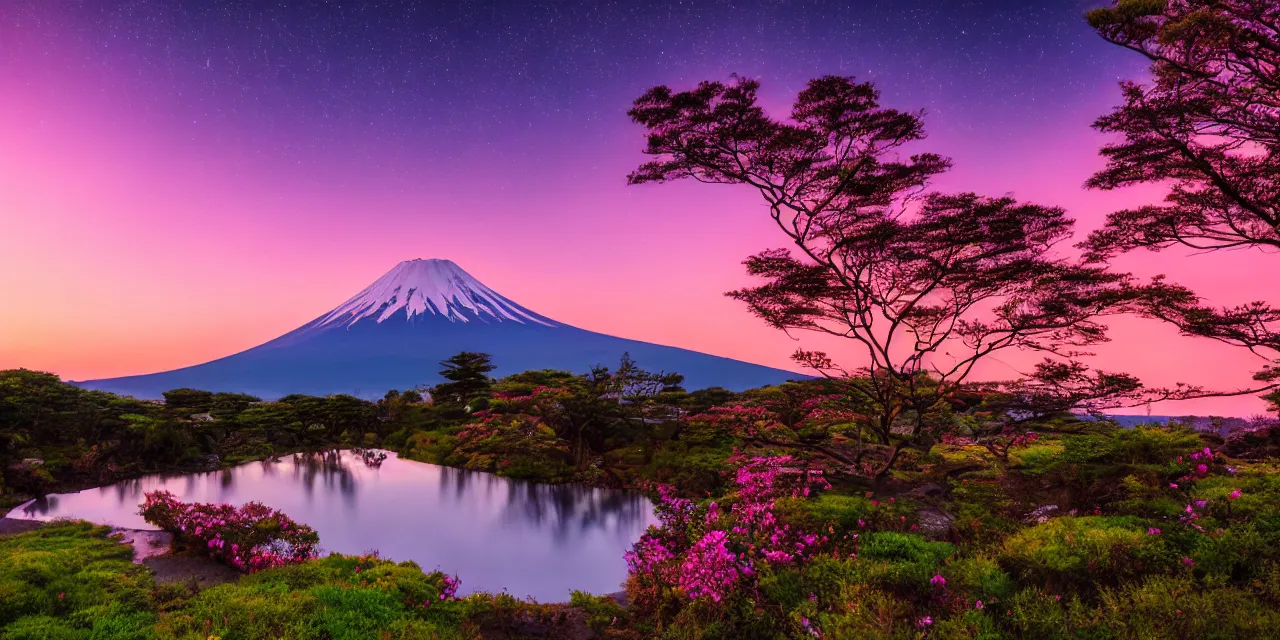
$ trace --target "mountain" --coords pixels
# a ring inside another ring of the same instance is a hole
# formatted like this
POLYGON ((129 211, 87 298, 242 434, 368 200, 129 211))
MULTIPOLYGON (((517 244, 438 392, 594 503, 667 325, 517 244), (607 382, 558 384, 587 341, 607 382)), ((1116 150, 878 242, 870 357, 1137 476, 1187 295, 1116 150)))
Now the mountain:
POLYGON ((495 292, 449 260, 419 259, 402 262, 355 296, 302 327, 259 346, 208 363, 160 373, 78 382, 79 386, 143 398, 159 398, 164 391, 180 388, 243 392, 269 399, 295 393, 321 395, 345 393, 366 397, 381 397, 389 388, 403 389, 439 382, 440 361, 462 350, 491 353, 499 376, 535 369, 559 369, 585 373, 593 365, 615 366, 625 351, 644 369, 683 373, 687 389, 717 386, 741 390, 803 377, 796 373, 682 349, 610 336, 573 327, 540 315, 495 292))

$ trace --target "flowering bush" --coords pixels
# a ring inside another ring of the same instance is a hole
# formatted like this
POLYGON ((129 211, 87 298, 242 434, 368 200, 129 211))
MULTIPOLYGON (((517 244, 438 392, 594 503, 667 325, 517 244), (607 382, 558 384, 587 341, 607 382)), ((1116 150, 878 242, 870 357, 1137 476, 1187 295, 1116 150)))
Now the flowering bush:
POLYGON ((213 558, 243 571, 251 572, 315 558, 319 537, 312 528, 296 523, 281 512, 252 501, 238 508, 228 504, 183 503, 167 491, 147 492, 140 513, 146 521, 171 533, 179 540, 204 551, 213 558))
POLYGON ((662 525, 650 529, 626 556, 631 575, 627 589, 632 603, 641 610, 656 611, 672 596, 715 604, 733 596, 754 593, 758 570, 768 566, 800 564, 831 542, 828 537, 811 534, 779 521, 773 510, 777 499, 810 495, 814 489, 830 488, 820 471, 805 467, 789 456, 738 459, 734 480, 737 490, 730 508, 724 509, 715 501, 702 506, 676 496, 669 487, 660 487, 656 513, 662 525))
POLYGON ((563 441, 557 437, 554 430, 537 417, 524 414, 492 414, 485 412, 478 422, 469 423, 457 434, 454 451, 444 459, 446 463, 469 469, 493 472, 509 477, 556 481, 566 480, 573 474, 570 451, 563 441))

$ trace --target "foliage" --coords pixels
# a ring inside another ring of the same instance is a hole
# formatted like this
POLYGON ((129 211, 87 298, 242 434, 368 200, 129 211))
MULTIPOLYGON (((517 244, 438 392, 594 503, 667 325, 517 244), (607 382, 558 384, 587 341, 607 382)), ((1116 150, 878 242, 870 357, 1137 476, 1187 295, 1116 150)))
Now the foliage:
POLYGON ((282 565, 301 562, 313 558, 320 538, 311 527, 298 524, 279 511, 254 502, 238 507, 227 504, 180 503, 169 491, 147 492, 140 513, 146 521, 175 535, 175 539, 239 570, 251 572, 282 565))
MULTIPOLYGON (((1280 200, 1275 189, 1280 172, 1280 83, 1280 6, 1270 0, 1118 0, 1111 6, 1090 11, 1088 21, 1106 40, 1144 56, 1150 63, 1151 83, 1122 82, 1123 103, 1095 122, 1095 128, 1118 138, 1100 150, 1108 165, 1088 181, 1092 188, 1113 189, 1136 184, 1171 185, 1164 202, 1110 213, 1105 226, 1091 234, 1084 246, 1097 259, 1136 249, 1161 250, 1178 246, 1206 252, 1242 248, 1267 251, 1280 247, 1280 200)), ((1263 301, 1217 309, 1182 287, 1170 287, 1165 294, 1152 299, 1145 312, 1176 325, 1184 334, 1211 338, 1244 347, 1272 359, 1280 357, 1280 310, 1263 301)), ((1272 389, 1277 372, 1266 368, 1259 377, 1272 389)))
MULTIPOLYGON (((705 82, 678 93, 665 86, 654 87, 636 100, 628 115, 647 130, 646 154, 654 157, 628 176, 631 185, 690 178, 703 182, 748 185, 765 197, 772 218, 799 254, 783 249, 765 251, 746 260, 748 274, 766 279, 764 284, 728 293, 776 329, 811 331, 852 340, 866 364, 856 369, 844 369, 822 352, 798 350, 793 358, 821 374, 841 381, 840 394, 861 400, 866 430, 888 451, 874 475, 885 477, 905 448, 923 446, 952 427, 950 404, 978 363, 999 352, 1016 348, 1050 356, 1035 378, 1061 384, 1063 369, 1085 378, 1078 360, 1083 348, 1106 340, 1102 317, 1136 310, 1145 293, 1126 275, 1055 254, 1054 247, 1069 238, 1074 224, 1062 209, 964 193, 919 195, 934 177, 950 168, 950 161, 930 152, 905 156, 905 147, 925 138, 921 114, 881 107, 876 88, 848 77, 828 76, 811 80, 795 99, 788 121, 771 118, 757 103, 758 81, 741 78, 732 83, 705 82)), ((1143 396, 1140 384, 1126 376, 1099 373, 1090 384, 1072 384, 1074 394, 1053 393, 1061 411, 1100 404, 1102 398, 1143 396)), ((1016 381, 1009 390, 1014 397, 1037 397, 1025 382, 1016 381)))
MULTIPOLYGON (((730 506, 722 509, 717 501, 701 506, 676 496, 668 489, 662 487, 657 512, 662 524, 646 533, 626 557, 632 574, 627 586, 632 606, 642 615, 655 616, 660 623, 676 622, 690 608, 720 612, 724 617, 744 614, 744 599, 766 577, 779 568, 801 566, 816 554, 835 545, 828 536, 808 533, 779 521, 774 512, 776 501, 785 496, 808 496, 816 488, 829 487, 819 471, 798 465, 794 459, 785 456, 742 459, 734 476, 736 491, 726 499, 730 506)), ((746 619, 724 619, 725 629, 790 626, 782 621, 753 616, 746 619)))
POLYGON ((438 384, 432 390, 432 397, 438 402, 467 407, 473 400, 487 396, 492 385, 492 379, 487 375, 496 368, 488 354, 463 351, 440 363, 443 369, 438 373, 449 382, 438 384))

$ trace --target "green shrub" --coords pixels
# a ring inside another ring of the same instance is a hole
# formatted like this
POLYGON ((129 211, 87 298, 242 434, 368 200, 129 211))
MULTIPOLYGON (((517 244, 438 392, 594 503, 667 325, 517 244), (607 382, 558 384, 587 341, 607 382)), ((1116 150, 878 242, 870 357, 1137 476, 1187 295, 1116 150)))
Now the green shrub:
POLYGON ((951 558, 940 573, 948 580, 948 587, 956 592, 964 594, 967 599, 988 602, 1006 599, 1012 595, 1017 587, 1015 581, 1003 570, 995 559, 987 556, 951 558))
POLYGON ((1212 588, 1198 583, 1186 576, 1152 576, 1142 582, 1104 590, 1101 596, 1101 615, 1097 625, 1121 638, 1195 638, 1199 640, 1222 640, 1275 638, 1280 631, 1280 613, 1275 606, 1259 601, 1246 590, 1228 587, 1212 588))
POLYGON ((601 635, 605 634, 608 629, 627 625, 629 621, 627 609, 611 596, 597 596, 579 591, 572 591, 570 605, 581 609, 586 612, 588 623, 594 632, 601 635))
POLYGON ((404 458, 435 464, 443 464, 446 458, 454 451, 456 444, 456 436, 436 431, 416 432, 408 437, 402 449, 401 454, 404 458))
POLYGON ((1115 584, 1126 578, 1169 570, 1177 564, 1177 557, 1165 545, 1163 536, 1148 535, 1146 522, 1134 517, 1058 517, 1018 532, 1007 539, 999 555, 1000 564, 1018 579, 1051 588, 1077 588, 1087 590, 1096 584, 1115 584))
POLYGON ((893 532, 872 532, 861 536, 859 547, 859 556, 864 559, 916 562, 940 565, 941 561, 955 552, 955 546, 944 542, 931 542, 918 535, 893 532))
POLYGON ((918 535, 893 532, 872 532, 861 537, 857 559, 849 565, 850 571, 847 578, 852 582, 865 584, 890 593, 913 597, 931 592, 930 579, 941 571, 944 560, 956 550, 953 546, 944 542, 931 542, 918 535))

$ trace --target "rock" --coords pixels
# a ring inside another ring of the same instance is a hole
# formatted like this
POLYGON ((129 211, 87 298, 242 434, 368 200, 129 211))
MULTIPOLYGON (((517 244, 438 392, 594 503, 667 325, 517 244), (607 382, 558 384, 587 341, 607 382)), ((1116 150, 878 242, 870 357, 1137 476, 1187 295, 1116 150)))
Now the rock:
POLYGON ((1047 522, 1051 518, 1057 515, 1059 509, 1058 505, 1051 504, 1039 507, 1029 513, 1026 519, 1028 522, 1039 523, 1047 522))
POLYGON ((933 483, 929 483, 915 487, 903 495, 903 497, 918 500, 929 498, 941 498, 946 492, 945 488, 938 484, 933 483))
POLYGON ((918 527, 921 534, 929 538, 938 539, 944 538, 950 533, 955 517, 931 506, 917 512, 918 527))
POLYGON ((172 534, 161 531, 126 529, 114 529, 111 535, 123 543, 131 545, 134 550, 133 563, 142 565, 146 559, 162 555, 169 552, 173 541, 172 534))

